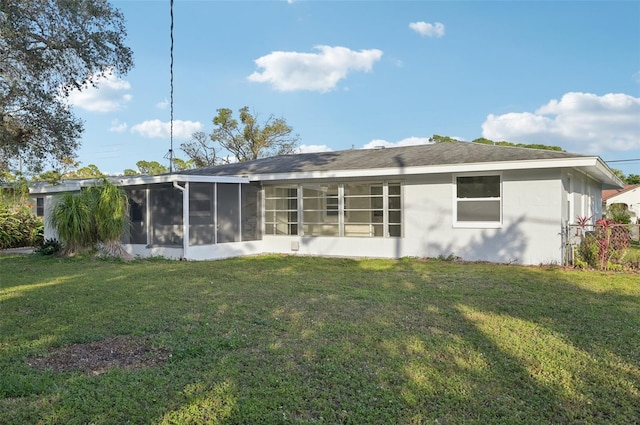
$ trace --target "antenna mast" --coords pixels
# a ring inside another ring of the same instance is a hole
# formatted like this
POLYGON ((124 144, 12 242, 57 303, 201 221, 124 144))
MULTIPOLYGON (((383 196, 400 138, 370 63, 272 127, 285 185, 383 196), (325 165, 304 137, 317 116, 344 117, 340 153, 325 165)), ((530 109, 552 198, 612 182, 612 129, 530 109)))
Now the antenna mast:
POLYGON ((171 173, 173 169, 173 132, 174 110, 174 77, 173 70, 174 58, 173 54, 174 46, 174 38, 173 34, 174 28, 174 23, 173 6, 174 0, 170 0, 170 148, 168 153, 169 159, 169 172, 171 173))

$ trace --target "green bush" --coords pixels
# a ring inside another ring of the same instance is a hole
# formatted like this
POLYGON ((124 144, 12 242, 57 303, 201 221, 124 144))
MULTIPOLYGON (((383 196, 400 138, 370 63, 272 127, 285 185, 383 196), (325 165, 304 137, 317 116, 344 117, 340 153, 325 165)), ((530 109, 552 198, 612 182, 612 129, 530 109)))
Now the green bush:
POLYGON ((41 219, 37 217, 25 206, 11 206, 5 203, 0 203, 0 249, 34 246, 38 245, 42 242, 43 228, 43 223, 41 219))
POLYGON ((631 223, 631 217, 626 205, 622 204, 613 204, 609 207, 607 215, 611 218, 614 223, 623 224, 627 224, 631 223))
POLYGON ((34 250, 34 253, 45 256, 46 255, 52 255, 57 253, 61 250, 62 246, 60 242, 56 239, 45 239, 40 246, 34 250))

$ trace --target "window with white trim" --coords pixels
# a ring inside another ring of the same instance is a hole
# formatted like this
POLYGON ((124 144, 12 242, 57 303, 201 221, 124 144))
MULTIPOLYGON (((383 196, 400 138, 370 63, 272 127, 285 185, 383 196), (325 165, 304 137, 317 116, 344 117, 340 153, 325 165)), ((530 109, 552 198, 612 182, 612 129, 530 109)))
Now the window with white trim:
POLYGON ((342 184, 335 183, 321 184, 308 183, 293 187, 275 186, 265 186, 265 233, 271 235, 336 236, 353 237, 402 237, 402 211, 401 186, 399 182, 385 183, 354 182, 342 184), (298 221, 300 225, 298 234, 298 221))
POLYGON ((265 189, 265 233, 269 235, 298 235, 298 209, 297 186, 267 186, 265 189))
POLYGON ((501 179, 500 175, 475 175, 473 176, 456 176, 454 185, 455 197, 455 217, 454 224, 463 226, 467 225, 472 226, 493 226, 501 224, 502 214, 502 206, 501 179))
POLYGON ((302 185, 302 221, 303 234, 309 236, 339 236, 339 207, 338 184, 321 184, 317 185, 309 184, 302 185))
POLYGON ((357 183, 344 185, 344 201, 345 215, 344 236, 384 236, 384 209, 383 188, 383 184, 357 183))
POLYGON ((44 197, 37 197, 36 200, 36 216, 40 217, 44 217, 44 197))

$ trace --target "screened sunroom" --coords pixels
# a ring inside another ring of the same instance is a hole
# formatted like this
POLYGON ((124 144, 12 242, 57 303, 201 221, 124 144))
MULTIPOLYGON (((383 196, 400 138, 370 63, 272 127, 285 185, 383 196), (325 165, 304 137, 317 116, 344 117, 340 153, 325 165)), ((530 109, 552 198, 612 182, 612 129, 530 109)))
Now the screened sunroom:
POLYGON ((125 234, 122 241, 125 245, 142 245, 146 248, 181 248, 185 250, 189 247, 259 240, 261 236, 260 207, 260 185, 240 179, 218 177, 197 179, 189 175, 188 181, 164 181, 139 184, 134 180, 123 186, 130 202, 130 231, 125 234))

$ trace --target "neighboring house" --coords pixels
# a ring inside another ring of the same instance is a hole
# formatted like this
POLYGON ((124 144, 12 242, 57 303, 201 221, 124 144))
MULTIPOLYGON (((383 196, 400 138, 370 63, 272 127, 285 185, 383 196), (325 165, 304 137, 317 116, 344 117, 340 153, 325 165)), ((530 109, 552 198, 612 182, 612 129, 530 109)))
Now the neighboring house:
MULTIPOLYGON (((524 264, 563 263, 566 257, 564 237, 566 224, 575 223, 578 216, 592 216, 594 220, 602 214, 601 190, 622 187, 622 183, 600 158, 562 152, 455 142, 395 148, 297 154, 203 168, 156 176, 119 177, 111 179, 124 188, 130 199, 131 231, 122 239, 128 251, 135 255, 155 255, 192 260, 201 260, 267 253, 384 258, 454 256, 473 261, 511 262, 524 264)), ((61 185, 34 188, 32 193, 45 196, 45 214, 51 209, 56 194, 93 184, 92 180, 66 181, 61 185)), ((47 227, 45 237, 55 237, 55 230, 47 227)))
POLYGON ((629 213, 633 223, 640 223, 639 219, 640 213, 640 184, 636 184, 632 185, 627 185, 623 188, 603 190, 602 193, 602 202, 606 211, 611 205, 618 204, 622 204, 629 213))

